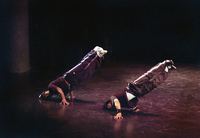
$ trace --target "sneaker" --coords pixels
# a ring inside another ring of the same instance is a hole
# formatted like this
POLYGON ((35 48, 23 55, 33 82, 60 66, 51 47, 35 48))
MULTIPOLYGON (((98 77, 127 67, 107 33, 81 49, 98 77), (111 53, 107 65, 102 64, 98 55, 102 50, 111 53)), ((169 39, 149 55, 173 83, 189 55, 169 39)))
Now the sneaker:
POLYGON ((165 60, 164 63, 166 67, 167 65, 168 69, 176 69, 175 65, 174 67, 174 62, 171 60, 165 60))
POLYGON ((105 50, 102 48, 98 46, 97 45, 94 49, 94 51, 96 51, 98 56, 101 57, 105 56, 103 55, 105 54, 109 51, 105 50))
POLYGON ((108 53, 107 52, 107 50, 104 50, 100 52, 97 52, 97 55, 100 57, 104 57, 104 54, 108 53))
POLYGON ((51 95, 45 95, 45 92, 48 92, 46 91, 44 92, 43 92, 39 95, 39 99, 49 99, 47 98, 51 95))
POLYGON ((45 96, 45 92, 43 92, 39 95, 39 99, 43 99, 45 96))

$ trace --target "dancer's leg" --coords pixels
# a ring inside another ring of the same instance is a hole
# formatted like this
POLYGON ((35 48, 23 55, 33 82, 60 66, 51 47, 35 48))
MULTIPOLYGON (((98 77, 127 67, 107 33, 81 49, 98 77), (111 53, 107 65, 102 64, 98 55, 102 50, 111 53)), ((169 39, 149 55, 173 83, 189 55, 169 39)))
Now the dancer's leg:
POLYGON ((85 69, 85 68, 97 54, 94 50, 92 50, 87 54, 86 54, 78 64, 74 67, 68 71, 68 73, 73 72, 79 72, 85 69))
POLYGON ((102 61, 102 57, 101 59, 97 54, 95 57, 96 58, 93 58, 91 62, 86 66, 84 70, 84 74, 81 81, 83 82, 84 81, 93 75, 97 68, 101 65, 102 61))
POLYGON ((77 65, 70 70, 64 74, 64 78, 70 83, 74 85, 77 85, 82 82, 89 78, 96 70, 101 64, 102 60, 104 54, 107 53, 107 50, 103 50, 101 47, 102 51, 95 51, 94 49, 89 52, 77 65), (101 55, 100 57, 99 54, 96 53, 100 53, 101 55))
POLYGON ((103 58, 103 55, 107 53, 107 50, 102 50, 104 49, 98 46, 96 46, 96 47, 83 57, 81 61, 74 67, 70 70, 67 72, 79 72, 85 70, 90 63, 91 62, 92 62, 94 58, 98 56, 99 57, 103 58))
POLYGON ((97 52, 93 50, 92 49, 89 53, 84 56, 80 62, 84 69, 87 65, 88 65, 97 54, 97 52))

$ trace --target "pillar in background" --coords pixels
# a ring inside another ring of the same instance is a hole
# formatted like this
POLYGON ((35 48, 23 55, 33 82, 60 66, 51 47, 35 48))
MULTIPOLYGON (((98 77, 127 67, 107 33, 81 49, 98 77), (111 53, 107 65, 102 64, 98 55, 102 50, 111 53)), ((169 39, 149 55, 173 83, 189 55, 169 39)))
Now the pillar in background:
POLYGON ((29 53, 29 42, 28 23, 28 0, 12 0, 10 4, 11 4, 11 22, 11 38, 10 65, 10 71, 13 73, 21 73, 26 72, 30 70, 29 53))

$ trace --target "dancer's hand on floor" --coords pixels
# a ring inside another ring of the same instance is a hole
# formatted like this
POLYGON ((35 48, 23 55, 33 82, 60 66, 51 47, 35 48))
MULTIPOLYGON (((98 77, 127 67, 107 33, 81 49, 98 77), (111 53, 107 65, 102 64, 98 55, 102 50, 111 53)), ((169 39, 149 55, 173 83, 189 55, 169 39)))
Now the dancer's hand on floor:
POLYGON ((121 113, 117 113, 116 117, 115 115, 114 118, 115 119, 123 119, 122 114, 121 113))
POLYGON ((67 102, 64 98, 64 100, 62 100, 60 104, 65 105, 69 105, 71 103, 67 102))

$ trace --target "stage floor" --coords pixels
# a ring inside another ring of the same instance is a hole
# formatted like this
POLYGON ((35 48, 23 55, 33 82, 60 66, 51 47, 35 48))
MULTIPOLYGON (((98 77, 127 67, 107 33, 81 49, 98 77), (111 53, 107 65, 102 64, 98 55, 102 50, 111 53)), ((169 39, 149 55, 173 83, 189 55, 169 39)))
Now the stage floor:
POLYGON ((137 78, 156 64, 128 63, 129 62, 106 61, 93 76, 79 86, 75 87, 74 92, 76 99, 70 106, 63 106, 59 104, 61 97, 55 96, 50 100, 47 101, 38 99, 38 95, 47 88, 48 83, 65 73, 63 72, 50 74, 50 73, 33 72, 22 74, 11 74, 7 78, 4 90, 1 94, 0 115, 0 137, 4 138, 11 137, 19 137, 48 138, 52 137, 85 138, 130 138, 134 137, 138 138, 147 137, 149 138, 162 137, 196 138, 200 136, 200 67, 196 65, 179 64, 175 63, 177 70, 172 70, 169 75, 168 79, 157 88, 143 97, 139 99, 138 107, 141 111, 137 113, 123 112, 124 120, 113 120, 114 112, 102 110, 103 103, 114 93, 122 90, 126 87, 128 82, 137 78))

